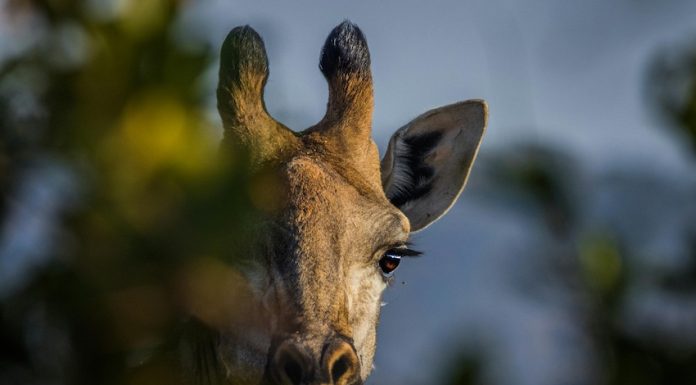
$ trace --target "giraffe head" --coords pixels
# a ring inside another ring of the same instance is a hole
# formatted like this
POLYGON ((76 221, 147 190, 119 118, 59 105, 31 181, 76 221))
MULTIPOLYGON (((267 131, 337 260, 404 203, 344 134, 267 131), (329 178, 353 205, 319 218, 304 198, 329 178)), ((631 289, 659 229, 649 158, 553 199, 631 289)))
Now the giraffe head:
POLYGON ((269 115, 262 99, 268 72, 268 64, 263 41, 251 27, 239 27, 232 30, 222 45, 218 105, 225 131, 223 147, 241 149, 248 153, 254 168, 274 176, 278 186, 279 204, 263 218, 266 224, 251 243, 256 245, 249 255, 255 267, 249 272, 255 315, 247 330, 229 331, 230 342, 221 342, 221 359, 230 376, 238 375, 246 381, 279 384, 361 384, 372 370, 381 295, 402 258, 418 254, 408 248, 409 234, 424 228, 444 214, 461 193, 476 155, 486 125, 487 107, 482 100, 470 100, 431 110, 419 116, 395 132, 381 161, 371 134, 373 88, 368 47, 364 35, 356 25, 345 21, 330 33, 322 50, 319 66, 329 85, 329 99, 326 114, 319 123, 302 131, 292 131, 269 115))

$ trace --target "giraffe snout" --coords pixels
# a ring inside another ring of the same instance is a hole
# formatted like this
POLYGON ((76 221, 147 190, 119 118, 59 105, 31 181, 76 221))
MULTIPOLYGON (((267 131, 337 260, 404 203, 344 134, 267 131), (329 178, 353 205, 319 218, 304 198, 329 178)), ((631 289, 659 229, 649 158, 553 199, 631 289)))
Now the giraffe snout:
POLYGON ((360 377, 360 363, 355 348, 346 338, 338 337, 332 337, 320 344, 312 344, 311 342, 292 339, 286 340, 279 344, 276 350, 272 352, 268 364, 268 374, 272 385, 358 385, 362 383, 360 377))

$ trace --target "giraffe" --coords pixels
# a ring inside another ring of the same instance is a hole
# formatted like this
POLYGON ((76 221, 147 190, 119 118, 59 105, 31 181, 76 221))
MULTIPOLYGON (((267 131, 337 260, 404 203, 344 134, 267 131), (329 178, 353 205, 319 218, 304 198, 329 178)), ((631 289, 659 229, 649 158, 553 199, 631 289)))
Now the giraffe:
POLYGON ((223 149, 243 150, 250 158, 250 167, 272 174, 278 180, 280 203, 263 218, 266 224, 247 256, 253 267, 245 271, 249 285, 246 307, 248 316, 217 332, 202 348, 200 343, 189 358, 195 383, 286 384, 324 384, 347 385, 362 384, 372 371, 381 297, 401 259, 420 254, 408 248, 409 234, 423 229, 446 213, 462 192, 478 150, 487 122, 487 104, 481 100, 468 100, 427 111, 394 132, 382 161, 371 135, 373 87, 368 46, 361 29, 347 20, 333 29, 321 50, 319 68, 328 82, 329 98, 325 116, 317 124, 297 133, 268 115, 262 96, 269 71, 263 40, 250 26, 233 28, 222 45, 217 101, 224 128, 223 149))

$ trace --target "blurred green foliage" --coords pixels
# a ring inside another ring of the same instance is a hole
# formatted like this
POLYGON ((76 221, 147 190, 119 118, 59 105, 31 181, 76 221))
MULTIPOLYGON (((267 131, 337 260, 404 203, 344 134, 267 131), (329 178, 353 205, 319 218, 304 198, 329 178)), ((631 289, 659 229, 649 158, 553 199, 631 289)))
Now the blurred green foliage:
POLYGON ((667 127, 671 128, 689 143, 691 151, 696 155, 696 49, 691 41, 687 45, 666 48, 662 49, 657 53, 648 70, 647 79, 647 93, 651 100, 651 104, 668 123, 667 127))
MULTIPOLYGON (((74 204, 55 218, 41 212, 25 213, 55 232, 44 263, 33 266, 25 281, 9 288, 0 297, 0 378, 2 383, 148 384, 181 382, 175 350, 182 321, 192 314, 212 326, 223 322, 232 299, 219 293, 237 289, 229 285, 241 279, 231 266, 235 261, 241 235, 249 233, 253 207, 250 192, 266 190, 268 182, 245 173, 244 158, 218 154, 218 131, 206 118, 200 75, 215 59, 209 46, 179 42, 175 37, 175 18, 182 2, 174 0, 125 1, 114 15, 100 15, 89 2, 38 0, 8 2, 6 11, 13 18, 35 20, 39 41, 0 64, 0 179, 3 219, 31 205, 32 195, 21 195, 34 174, 52 164, 51 171, 73 176, 68 187, 74 204)), ((37 189, 50 198, 53 186, 39 183, 37 189)), ((21 247, 8 257, 23 259, 21 247)))
POLYGON ((482 377, 480 364, 476 359, 472 358, 467 354, 462 354, 455 359, 451 364, 451 367, 446 369, 444 372, 445 379, 442 385, 469 385, 480 384, 481 382, 480 378, 482 377))

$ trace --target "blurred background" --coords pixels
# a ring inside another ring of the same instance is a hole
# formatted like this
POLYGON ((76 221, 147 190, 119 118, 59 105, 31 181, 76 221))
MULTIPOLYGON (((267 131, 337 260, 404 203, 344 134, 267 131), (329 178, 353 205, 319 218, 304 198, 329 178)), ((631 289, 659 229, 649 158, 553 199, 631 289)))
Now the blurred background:
POLYGON ((696 2, 632 0, 567 2, 498 0, 353 2, 190 0, 0 0, 0 384, 150 384, 178 382, 161 353, 174 346, 182 315, 193 313, 213 324, 225 317, 219 293, 234 290, 234 246, 253 214, 254 196, 266 183, 246 174, 242 157, 216 161, 221 128, 214 101, 219 46, 231 27, 248 23, 264 36, 272 70, 266 92, 269 112, 294 130, 304 129, 322 118, 328 91, 317 67, 320 47, 331 28, 346 18, 356 22, 369 38, 375 87, 374 137, 383 151, 392 132, 427 109, 469 98, 486 98, 490 108, 490 125, 466 190, 448 215, 413 239, 426 256, 403 263, 385 296, 374 371, 368 384, 475 384, 508 385, 604 384, 696 384, 696 2))

